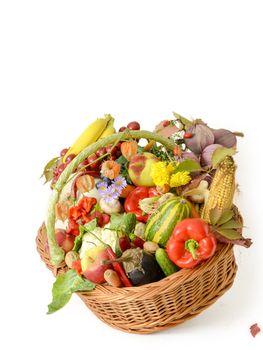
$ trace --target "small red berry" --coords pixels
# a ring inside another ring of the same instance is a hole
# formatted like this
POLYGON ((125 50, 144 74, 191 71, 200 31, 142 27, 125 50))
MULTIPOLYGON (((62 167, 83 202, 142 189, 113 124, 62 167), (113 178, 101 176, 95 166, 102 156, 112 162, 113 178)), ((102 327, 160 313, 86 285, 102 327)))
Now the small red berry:
POLYGON ((186 132, 184 135, 185 140, 186 139, 189 139, 193 137, 193 134, 191 133, 186 132))
POLYGON ((163 127, 165 127, 169 125, 170 125, 170 121, 168 120, 164 120, 162 123, 163 127))

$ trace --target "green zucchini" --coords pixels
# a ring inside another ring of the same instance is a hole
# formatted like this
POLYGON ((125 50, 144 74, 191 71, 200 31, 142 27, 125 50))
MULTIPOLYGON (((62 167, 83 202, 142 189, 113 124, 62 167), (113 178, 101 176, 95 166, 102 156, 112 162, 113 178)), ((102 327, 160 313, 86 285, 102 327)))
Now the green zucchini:
POLYGON ((167 253, 165 249, 161 248, 158 248, 156 251, 155 256, 156 260, 161 268, 165 275, 166 276, 168 276, 180 270, 180 268, 172 262, 169 258, 167 253))

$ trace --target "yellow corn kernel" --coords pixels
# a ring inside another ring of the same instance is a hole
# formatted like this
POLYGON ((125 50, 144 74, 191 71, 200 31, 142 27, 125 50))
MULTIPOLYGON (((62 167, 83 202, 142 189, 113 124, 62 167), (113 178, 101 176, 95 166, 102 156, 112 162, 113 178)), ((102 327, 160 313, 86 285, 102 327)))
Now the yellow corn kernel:
POLYGON ((211 185, 208 199, 203 208, 202 213, 202 218, 210 224, 210 210, 216 207, 222 210, 231 208, 233 204, 233 199, 235 191, 235 175, 236 167, 233 158, 227 155, 226 157, 219 165, 217 169, 211 185))

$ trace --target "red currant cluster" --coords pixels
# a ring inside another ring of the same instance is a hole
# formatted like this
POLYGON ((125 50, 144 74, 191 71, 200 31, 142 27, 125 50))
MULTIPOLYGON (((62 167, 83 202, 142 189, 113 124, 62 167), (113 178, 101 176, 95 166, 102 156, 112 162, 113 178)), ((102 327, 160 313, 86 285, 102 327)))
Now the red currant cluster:
MULTIPOLYGON (((102 161, 101 157, 103 157, 106 153, 111 154, 107 157, 103 158, 103 160, 109 159, 114 160, 121 156, 121 141, 113 147, 113 145, 108 145, 104 147, 99 148, 96 152, 88 157, 79 164, 76 171, 89 171, 91 175, 99 177, 100 175, 100 169, 102 161)), ((56 167, 53 172, 53 177, 51 187, 56 183, 59 178, 61 174, 70 162, 75 158, 75 154, 70 154, 66 157, 65 162, 62 162, 63 157, 65 156, 68 151, 68 147, 61 150, 59 159, 56 167)), ((127 129, 132 130, 140 130, 140 124, 135 121, 128 123, 126 127, 124 126, 119 129, 119 133, 127 129)))
MULTIPOLYGON (((110 154, 108 157, 103 158, 103 160, 109 159, 114 160, 121 156, 121 141, 113 147, 113 145, 108 145, 104 147, 99 148, 96 152, 88 157, 79 164, 76 171, 88 171, 92 176, 99 177, 100 175, 100 169, 102 161, 101 157, 105 156, 107 153, 110 154)), ((51 185, 52 187, 56 183, 59 178, 61 174, 67 166, 75 157, 76 155, 70 154, 66 157, 65 162, 62 162, 62 158, 63 158, 69 149, 64 148, 60 153, 60 158, 57 166, 53 172, 53 177, 51 185)))

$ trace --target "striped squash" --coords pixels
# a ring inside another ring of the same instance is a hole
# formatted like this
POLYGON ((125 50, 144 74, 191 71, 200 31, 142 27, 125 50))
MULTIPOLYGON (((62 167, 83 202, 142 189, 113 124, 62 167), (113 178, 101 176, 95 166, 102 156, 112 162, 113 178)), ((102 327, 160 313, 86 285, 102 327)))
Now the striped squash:
POLYGON ((146 240, 157 242, 160 246, 165 247, 168 240, 177 224, 184 219, 192 216, 192 206, 187 200, 180 197, 175 197, 170 199, 161 205, 156 212, 152 214, 147 223, 145 231, 145 236, 146 240))

